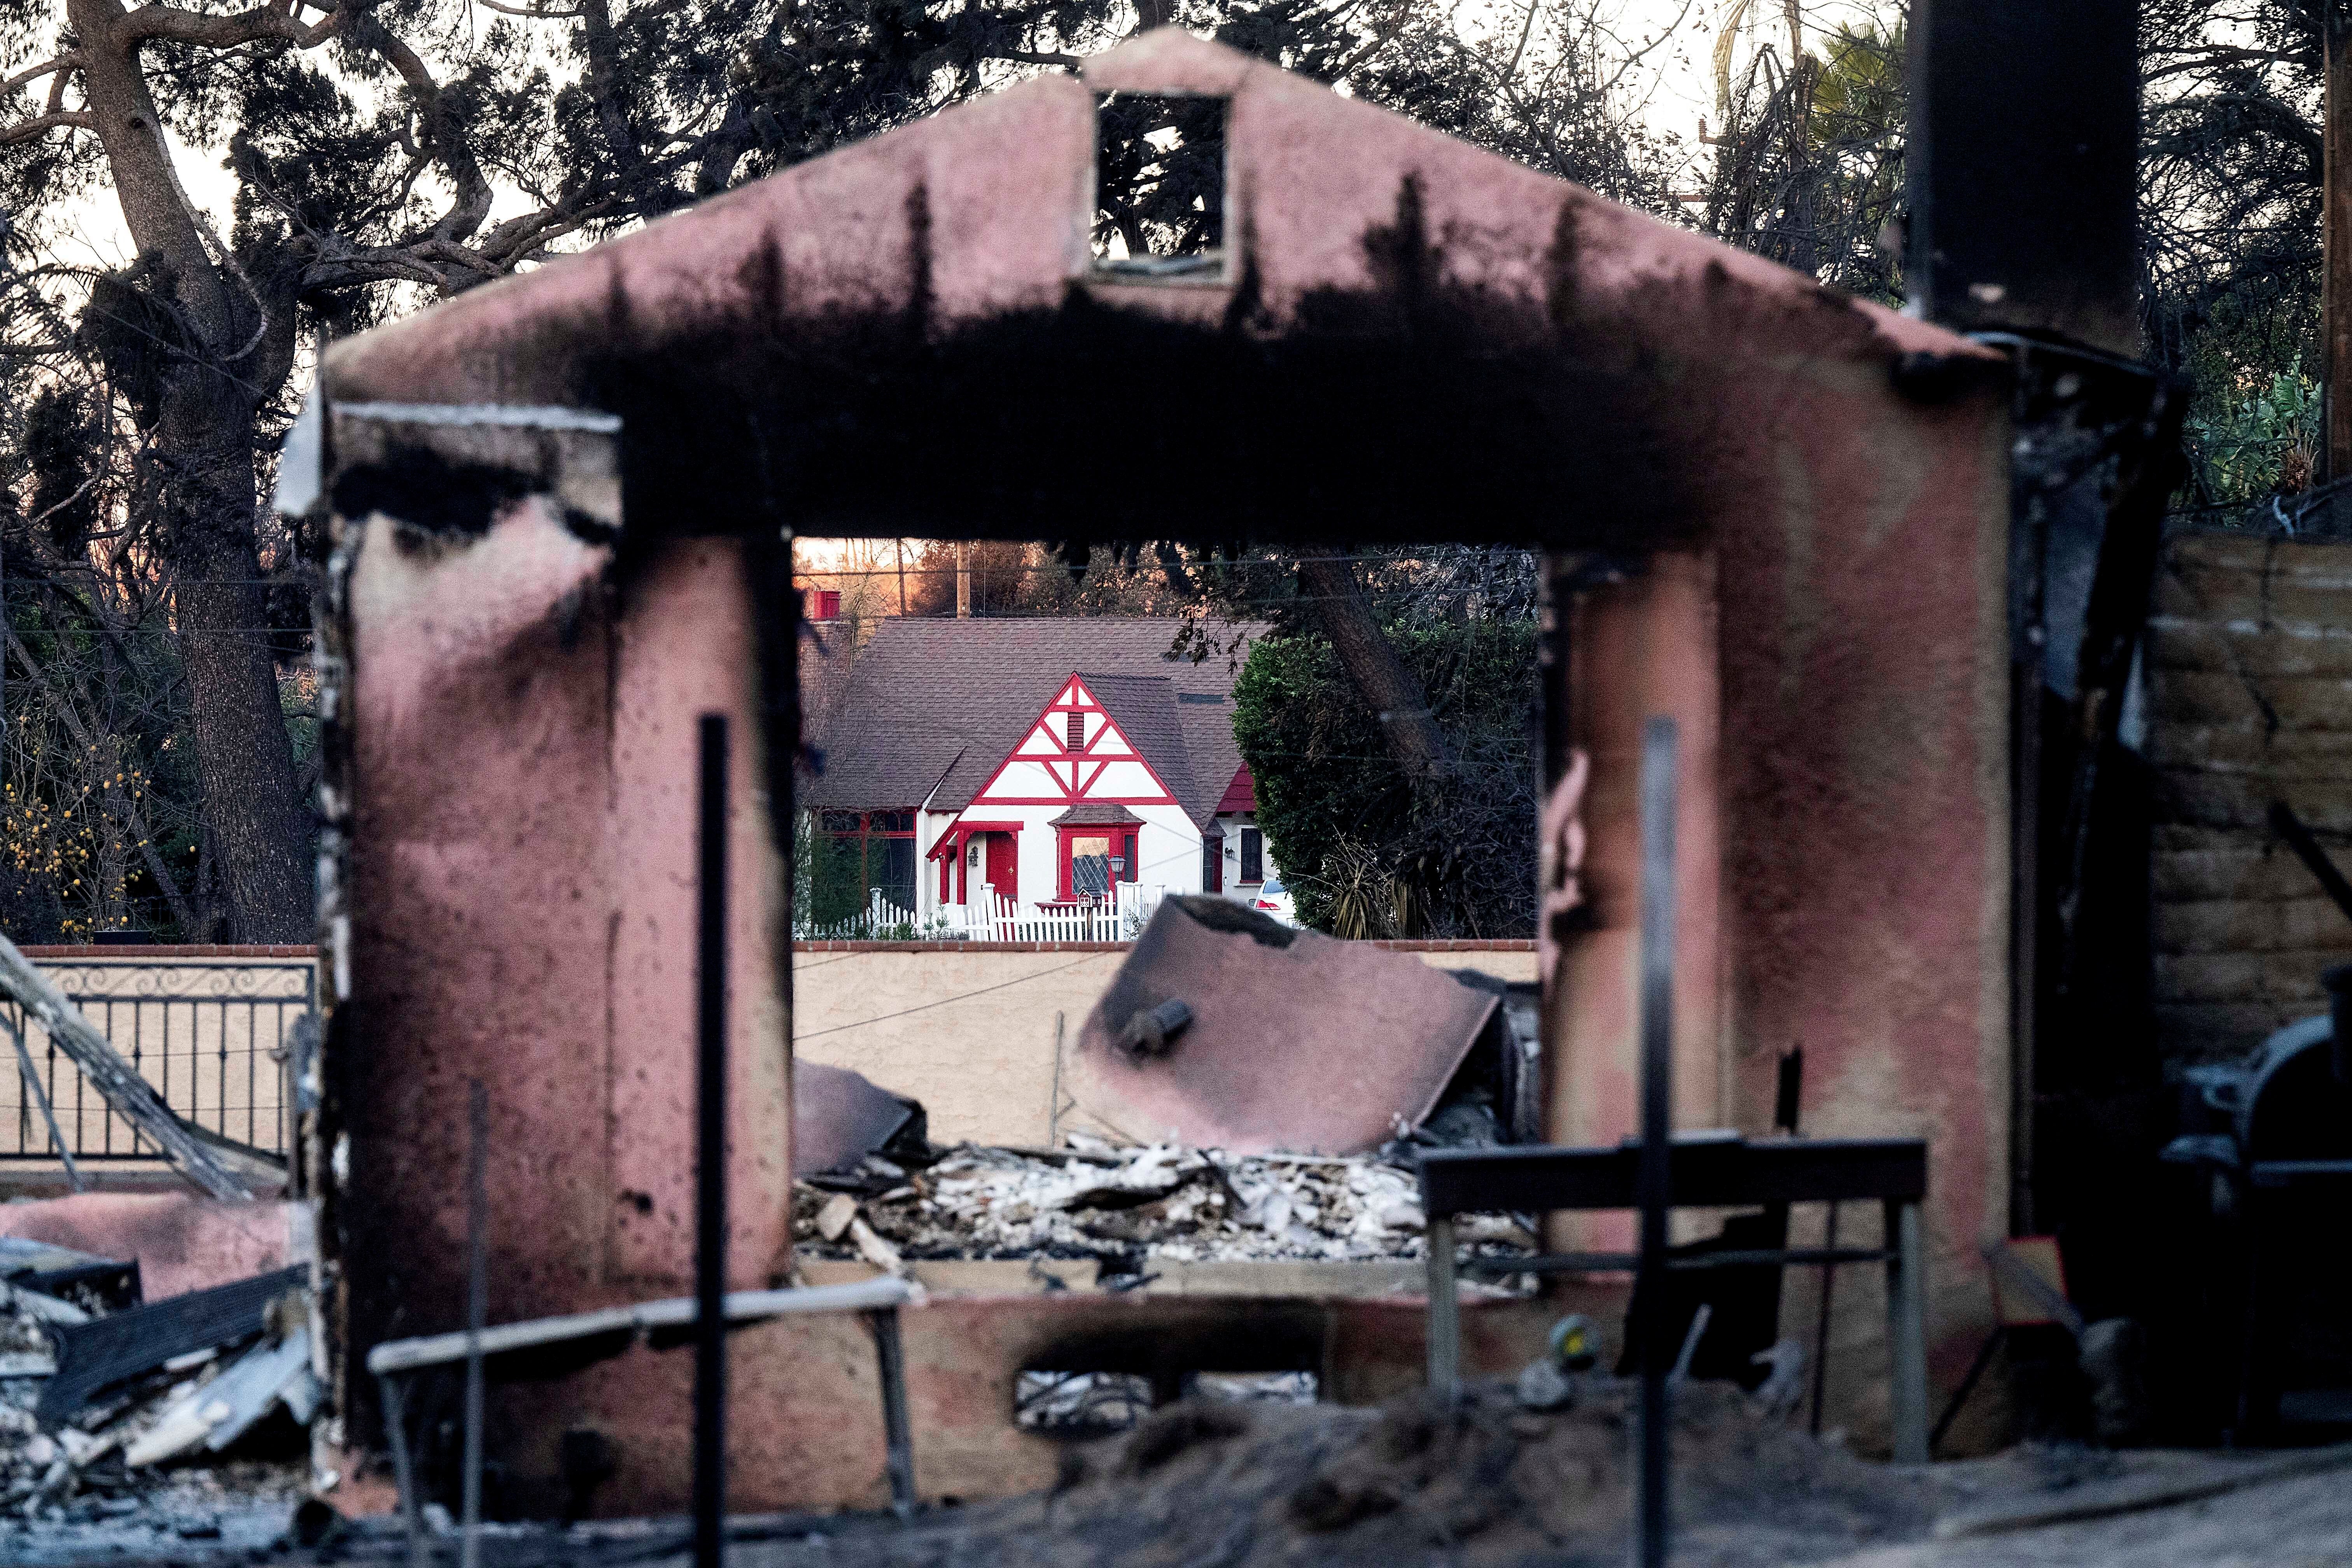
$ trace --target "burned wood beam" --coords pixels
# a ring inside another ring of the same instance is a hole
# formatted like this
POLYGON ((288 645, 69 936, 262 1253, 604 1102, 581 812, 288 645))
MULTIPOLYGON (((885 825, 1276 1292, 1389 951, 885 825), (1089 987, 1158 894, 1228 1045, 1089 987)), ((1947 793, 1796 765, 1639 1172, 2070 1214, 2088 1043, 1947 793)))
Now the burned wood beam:
POLYGON ((0 992, 15 999, 45 1026, 52 1042, 67 1054, 111 1108, 152 1141, 182 1173, 214 1198, 248 1202, 253 1194, 236 1174, 174 1113, 152 1088, 5 936, 0 936, 0 992))

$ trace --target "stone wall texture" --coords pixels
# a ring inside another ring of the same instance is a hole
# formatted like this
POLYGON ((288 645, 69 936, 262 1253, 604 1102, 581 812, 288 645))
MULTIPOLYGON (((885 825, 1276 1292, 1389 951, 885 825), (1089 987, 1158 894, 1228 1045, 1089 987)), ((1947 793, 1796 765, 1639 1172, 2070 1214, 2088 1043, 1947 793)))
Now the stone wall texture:
POLYGON ((2239 1054, 2279 1026, 2326 1009, 2320 969, 2352 960, 2352 926, 2265 820, 2272 800, 2285 800, 2342 865, 2352 862, 2352 545, 2193 532, 2170 540, 2159 574, 2147 645, 2148 755, 2158 773, 2152 861, 2156 998, 2160 1049, 2174 1063, 2239 1054))

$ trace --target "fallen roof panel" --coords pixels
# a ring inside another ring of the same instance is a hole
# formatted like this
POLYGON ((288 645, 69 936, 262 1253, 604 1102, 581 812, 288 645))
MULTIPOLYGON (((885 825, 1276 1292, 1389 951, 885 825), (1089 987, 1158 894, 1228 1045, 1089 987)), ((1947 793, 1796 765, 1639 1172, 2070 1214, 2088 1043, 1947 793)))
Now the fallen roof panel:
POLYGON ((1223 899, 1172 897, 1164 901, 1079 1033, 1070 1068, 1069 1087, 1077 1112, 1131 1140, 1224 1148, 1238 1152, 1350 1152, 1371 1148, 1427 1117, 1485 1026, 1498 1000, 1407 955, 1277 925, 1223 899), (1172 999, 1187 1003, 1193 1021, 1169 1037, 1164 1054, 1143 1054, 1121 1043, 1129 1020, 1172 999))

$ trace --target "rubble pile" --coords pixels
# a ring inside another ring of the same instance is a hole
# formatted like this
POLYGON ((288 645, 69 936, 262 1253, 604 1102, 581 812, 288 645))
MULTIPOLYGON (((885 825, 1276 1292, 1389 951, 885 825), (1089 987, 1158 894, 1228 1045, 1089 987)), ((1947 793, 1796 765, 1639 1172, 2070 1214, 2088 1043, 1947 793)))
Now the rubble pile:
POLYGON ((134 1267, 50 1247, 28 1265, 20 1245, 0 1258, 0 1516, 28 1521, 93 1521, 145 1512, 165 1492, 180 1500, 165 1512, 200 1535, 205 1528, 202 1497, 298 1488, 307 1477, 306 1447, 295 1435, 281 1465, 239 1465, 231 1479, 183 1467, 167 1473, 162 1466, 193 1458, 212 1464, 283 1408, 298 1425, 310 1419, 320 1394, 310 1355, 307 1304, 291 1271, 145 1307, 139 1303, 134 1267))
MULTIPOLYGON (((1412 1171, 1380 1157, 1249 1155, 1163 1144, 1122 1149, 1079 1133, 1065 1148, 1037 1151, 961 1144, 921 1170, 871 1155, 852 1172, 798 1187, 794 1237, 804 1256, 864 1258, 888 1268, 898 1260, 1094 1257, 1122 1265, 1225 1260, 1400 1260, 1422 1258, 1425 1223, 1412 1171)), ((1480 1255, 1508 1256, 1533 1251, 1536 1238, 1523 1224, 1503 1216, 1464 1216, 1457 1234, 1480 1255)))
MULTIPOLYGON (((1623 1563, 1635 1489, 1631 1465, 1637 1392, 1633 1383, 1595 1373, 1574 1377, 1570 1397, 1550 1412, 1528 1411, 1504 1384, 1469 1384, 1455 1405, 1412 1394, 1376 1410, 1267 1400, 1241 1404, 1198 1398, 1152 1410, 1127 1433, 1066 1447, 1054 1490, 931 1512, 911 1529, 879 1515, 763 1546, 762 1568, 898 1568, 950 1562, 966 1568, 1161 1568, 1179 1563, 1225 1568, 1352 1568, 1352 1564, 1444 1563, 1465 1568, 1623 1563)), ((1694 1383, 1677 1391, 1673 1428, 1676 1562, 1727 1568, 1780 1568, 1925 1536, 1937 1503, 1937 1479, 1918 1470, 1872 1464, 1790 1426, 1781 1415, 1727 1384, 1694 1383)))

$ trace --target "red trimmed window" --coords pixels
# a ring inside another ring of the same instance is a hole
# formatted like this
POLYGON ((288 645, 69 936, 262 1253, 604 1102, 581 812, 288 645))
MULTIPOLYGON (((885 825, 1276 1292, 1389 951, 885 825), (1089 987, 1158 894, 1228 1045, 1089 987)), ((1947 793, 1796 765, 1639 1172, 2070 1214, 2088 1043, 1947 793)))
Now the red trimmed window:
POLYGON ((1099 901, 1108 898, 1112 881, 1136 882, 1138 830, 1133 825, 1104 826, 1078 826, 1059 828, 1060 894, 1065 901, 1099 901))
POLYGON ((1260 884, 1265 880, 1263 864, 1263 836, 1261 830, 1254 827, 1242 827, 1240 831, 1240 869, 1238 880, 1243 885, 1260 884))

